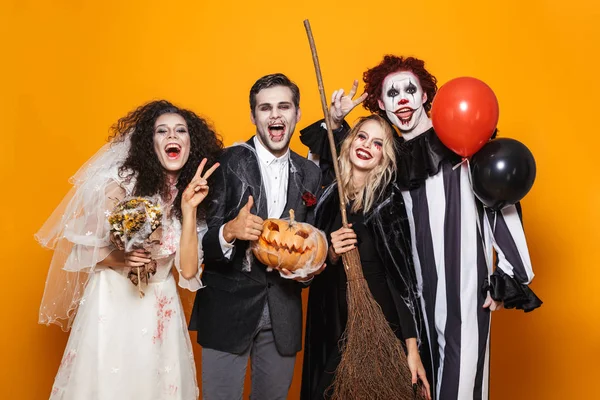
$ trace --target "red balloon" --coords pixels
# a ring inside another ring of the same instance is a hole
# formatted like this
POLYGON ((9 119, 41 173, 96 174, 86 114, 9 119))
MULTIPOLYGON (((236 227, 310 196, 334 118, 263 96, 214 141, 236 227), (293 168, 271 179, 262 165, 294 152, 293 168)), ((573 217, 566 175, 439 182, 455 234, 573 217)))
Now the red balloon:
POLYGON ((461 77, 449 81, 438 90, 433 102, 431 112, 433 127, 440 140, 450 149, 456 153, 465 157, 471 156, 481 148, 491 137, 497 125, 499 116, 499 108, 497 99, 491 88, 483 82, 475 78, 469 77, 461 77))

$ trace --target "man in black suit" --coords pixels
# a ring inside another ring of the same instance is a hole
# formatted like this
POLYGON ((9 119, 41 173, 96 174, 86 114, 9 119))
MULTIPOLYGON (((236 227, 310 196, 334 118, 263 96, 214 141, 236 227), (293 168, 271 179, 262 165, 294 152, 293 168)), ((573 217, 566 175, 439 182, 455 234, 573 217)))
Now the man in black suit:
POLYGON ((289 142, 300 116, 298 87, 283 74, 274 74, 259 78, 250 91, 251 120, 256 127, 256 134, 244 144, 227 148, 220 161, 220 167, 213 176, 207 216, 208 231, 203 238, 205 268, 203 278, 206 287, 197 293, 189 329, 198 331, 198 343, 203 347, 202 360, 202 378, 203 396, 205 400, 226 399, 241 399, 248 357, 252 363, 252 400, 286 399, 293 375, 296 353, 301 350, 302 322, 301 290, 311 278, 310 276, 300 281, 282 278, 277 270, 269 272, 263 264, 256 260, 249 249, 249 242, 259 238, 264 218, 287 218, 290 209, 294 209, 296 220, 311 222, 313 210, 302 199, 316 195, 320 188, 321 173, 317 166, 289 149, 289 142))

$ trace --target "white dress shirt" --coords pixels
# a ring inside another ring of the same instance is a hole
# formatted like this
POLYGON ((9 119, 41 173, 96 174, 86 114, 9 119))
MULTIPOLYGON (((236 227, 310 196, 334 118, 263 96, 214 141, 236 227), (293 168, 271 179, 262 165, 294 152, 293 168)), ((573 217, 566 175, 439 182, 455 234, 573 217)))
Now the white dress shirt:
MULTIPOLYGON (((255 137, 253 138, 261 174, 261 180, 265 190, 268 210, 268 218, 281 218, 287 201, 287 192, 289 176, 289 147, 285 154, 280 157, 276 157, 255 137)), ((230 243, 226 242, 223 235, 223 225, 220 229, 219 238, 224 256, 228 258, 231 256, 234 241, 230 243)), ((255 198, 256 205, 261 199, 255 198)))

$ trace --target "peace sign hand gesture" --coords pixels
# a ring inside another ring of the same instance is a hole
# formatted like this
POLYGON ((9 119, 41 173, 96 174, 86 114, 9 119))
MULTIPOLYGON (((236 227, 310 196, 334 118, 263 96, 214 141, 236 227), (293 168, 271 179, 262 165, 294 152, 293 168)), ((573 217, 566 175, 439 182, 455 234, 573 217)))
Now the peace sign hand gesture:
POLYGON ((198 206, 207 196, 209 189, 207 180, 220 164, 216 163, 202 175, 203 170, 207 162, 205 157, 200 164, 195 175, 182 194, 181 207, 183 212, 195 210, 198 206))

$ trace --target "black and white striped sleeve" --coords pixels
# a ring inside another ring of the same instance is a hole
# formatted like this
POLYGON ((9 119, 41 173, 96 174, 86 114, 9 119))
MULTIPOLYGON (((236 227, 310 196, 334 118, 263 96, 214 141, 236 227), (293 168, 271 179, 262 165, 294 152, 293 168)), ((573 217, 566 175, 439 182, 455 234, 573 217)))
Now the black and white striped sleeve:
POLYGON ((510 206, 498 212, 486 211, 486 224, 491 233, 492 242, 497 255, 497 267, 490 279, 490 292, 495 301, 503 301, 506 308, 515 308, 530 311, 540 306, 542 302, 528 286, 534 276, 528 248, 523 227, 519 204, 510 206))

